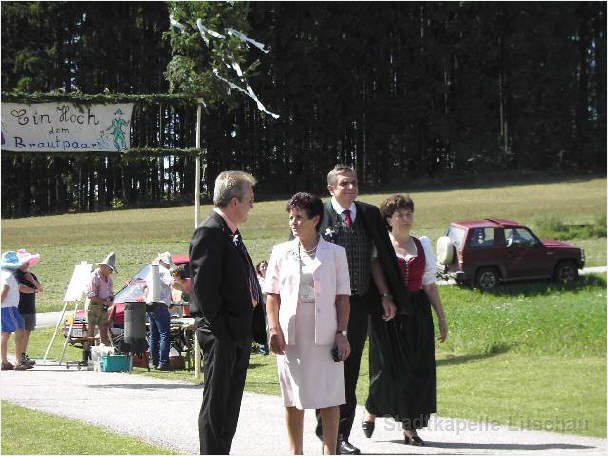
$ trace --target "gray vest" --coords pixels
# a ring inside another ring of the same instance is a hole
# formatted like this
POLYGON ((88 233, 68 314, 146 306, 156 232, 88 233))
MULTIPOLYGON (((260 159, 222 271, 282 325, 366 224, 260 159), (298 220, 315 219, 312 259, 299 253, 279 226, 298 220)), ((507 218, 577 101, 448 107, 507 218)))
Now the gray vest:
POLYGON ((337 215, 337 221, 334 225, 329 225, 325 232, 321 233, 326 241, 339 245, 345 248, 349 270, 351 291, 351 295, 363 295, 368 289, 371 277, 371 265, 372 243, 366 232, 361 216, 358 214, 352 227, 350 229, 342 220, 341 215, 337 215))

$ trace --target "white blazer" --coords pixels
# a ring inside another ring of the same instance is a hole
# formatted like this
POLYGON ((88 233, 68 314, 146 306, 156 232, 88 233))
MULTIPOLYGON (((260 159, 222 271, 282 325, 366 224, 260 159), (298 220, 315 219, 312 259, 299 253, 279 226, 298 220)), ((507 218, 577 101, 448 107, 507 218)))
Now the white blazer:
MULTIPOLYGON (((337 295, 350 295, 350 280, 345 248, 328 242, 320 238, 313 264, 313 276, 315 299, 315 345, 329 345, 334 343, 337 328, 337 314, 335 302, 337 295)), ((295 344, 296 336, 296 314, 300 281, 300 267, 298 255, 298 238, 274 246, 267 269, 263 292, 270 294, 280 294, 279 321, 287 344, 295 344)))

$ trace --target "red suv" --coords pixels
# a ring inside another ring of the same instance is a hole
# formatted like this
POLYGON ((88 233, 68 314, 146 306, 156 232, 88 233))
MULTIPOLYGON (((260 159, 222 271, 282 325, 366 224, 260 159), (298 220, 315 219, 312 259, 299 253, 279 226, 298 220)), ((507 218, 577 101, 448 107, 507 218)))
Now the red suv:
POLYGON ((438 275, 443 278, 453 278, 460 283, 469 283, 483 290, 493 289, 501 282, 531 279, 552 278, 562 283, 573 282, 578 276, 578 269, 583 268, 585 261, 584 250, 565 242, 538 239, 529 228, 514 221, 501 219, 485 219, 474 221, 461 221, 451 223, 444 236, 440 237, 437 242, 438 275))

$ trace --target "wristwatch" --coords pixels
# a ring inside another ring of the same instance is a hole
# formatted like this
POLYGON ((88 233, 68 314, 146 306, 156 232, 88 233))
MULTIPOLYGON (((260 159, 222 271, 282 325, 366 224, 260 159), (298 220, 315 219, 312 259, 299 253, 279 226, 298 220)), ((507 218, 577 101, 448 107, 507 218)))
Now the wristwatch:
POLYGON ((347 331, 345 330, 341 331, 336 331, 336 334, 340 334, 344 336, 345 337, 347 337, 347 331))

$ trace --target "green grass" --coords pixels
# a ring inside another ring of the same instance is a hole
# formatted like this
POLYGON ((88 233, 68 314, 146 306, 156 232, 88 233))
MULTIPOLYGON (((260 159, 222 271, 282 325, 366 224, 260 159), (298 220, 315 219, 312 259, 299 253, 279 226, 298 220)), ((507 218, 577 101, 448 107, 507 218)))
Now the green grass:
POLYGON ((606 356, 570 357, 504 353, 475 356, 438 356, 438 414, 444 416, 466 418, 484 423, 491 422, 511 426, 606 438, 606 356))
MULTIPOLYGON (((606 274, 584 276, 573 287, 562 287, 547 281, 504 285, 493 293, 484 293, 468 288, 444 287, 440 290, 450 330, 448 342, 437 346, 438 368, 438 414, 571 433, 606 437, 606 274)), ((101 260, 111 249, 117 253, 119 273, 114 280, 117 286, 160 251, 186 252, 193 229, 192 208, 130 210, 9 220, 2 220, 2 249, 25 247, 43 255, 35 270, 47 289, 38 296, 38 310, 61 310, 63 294, 75 264, 83 260, 93 263, 101 260)), ((555 184, 499 186, 491 188, 420 191, 410 193, 416 204, 416 233, 438 238, 450 221, 495 216, 513 219, 528 225, 541 237, 566 238, 585 249, 588 266, 606 265, 606 238, 599 229, 605 223, 606 179, 588 179, 555 184), (575 228, 564 232, 562 225, 575 228)), ((242 230, 253 260, 257 262, 267 257, 273 244, 287 239, 287 221, 283 201, 257 202, 242 230)), ((249 391, 279 395, 275 356, 252 355, 246 387, 249 391)), ((49 330, 33 332, 30 354, 42 356, 50 337, 49 330)), ((367 350, 363 360, 357 394, 361 404, 368 393, 367 350)), ((137 374, 195 382, 192 372, 149 373, 137 368, 137 374)), ((361 200, 378 205, 386 194, 361 195, 361 200)), ((81 353, 71 346, 65 359, 78 360, 81 353)), ((59 336, 53 353, 58 354, 63 338, 59 336)), ((208 205, 201 210, 203 216, 211 209, 208 205)))
POLYGON ((450 328, 450 337, 443 345, 444 349, 454 352, 472 354, 488 354, 506 352, 534 355, 555 355, 571 357, 584 356, 604 356, 606 352, 606 284, 605 275, 591 275, 582 277, 575 285, 568 287, 558 285, 548 281, 501 285, 494 294, 455 286, 440 288, 441 295, 450 328))
POLYGON ((539 236, 544 237, 558 238, 563 240, 574 239, 606 238, 606 213, 597 216, 589 223, 569 224, 565 223, 562 219, 556 216, 544 217, 538 219, 536 223, 539 227, 539 236))
POLYGON ((1 405, 2 419, 2 431, 1 454, 179 454, 167 448, 151 445, 135 438, 123 436, 96 426, 85 424, 79 421, 28 409, 2 401, 1 405))
MULTIPOLYGON (((53 328, 43 328, 37 329, 31 333, 28 346, 28 354, 34 358, 41 359, 44 355, 53 335, 53 328)), ((59 360, 65 339, 62 334, 58 333, 55 339, 48 356, 48 360, 59 360)), ((64 361, 80 361, 82 358, 82 351, 79 347, 68 344, 64 355, 64 361)), ((9 353, 13 352, 14 348, 11 341, 9 344, 9 353)))
MULTIPOLYGON (((70 279, 74 266, 84 260, 90 263, 101 261, 109 251, 116 251, 119 273, 115 277, 116 288, 125 281, 145 263, 151 261, 159 251, 187 252, 193 229, 193 207, 127 210, 2 220, 2 251, 24 247, 43 256, 34 270, 45 286, 45 292, 37 296, 38 311, 61 310, 66 286, 70 279)), ((450 221, 495 216, 514 219, 528 225, 543 237, 543 220, 557 219, 568 225, 605 224, 606 179, 588 179, 561 183, 521 185, 490 188, 419 191, 410 193, 416 204, 416 234, 426 234, 434 240, 442 234, 450 221)), ((256 203, 249 220, 241 229, 254 263, 267 258, 273 245, 286 239, 288 232, 284 200, 256 203)), ((585 248, 588 266, 606 264, 606 237, 583 238, 584 230, 578 230, 572 242, 585 248)), ((381 193, 360 196, 362 201, 378 204, 389 195, 381 193)), ((212 209, 209 205, 201 208, 202 219, 212 209)))

